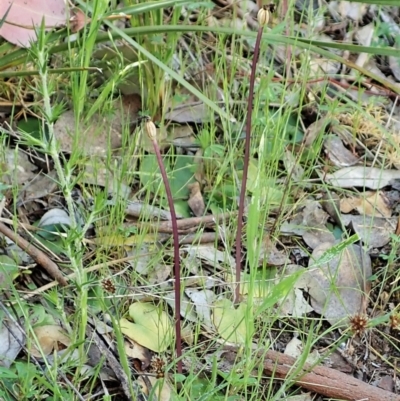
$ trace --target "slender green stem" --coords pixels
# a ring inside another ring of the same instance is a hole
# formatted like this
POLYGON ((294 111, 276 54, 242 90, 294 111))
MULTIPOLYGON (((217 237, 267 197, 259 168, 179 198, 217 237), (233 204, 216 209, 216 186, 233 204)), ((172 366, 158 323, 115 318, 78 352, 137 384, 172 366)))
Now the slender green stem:
POLYGON ((70 174, 66 175, 62 163, 55 136, 54 127, 55 116, 50 101, 47 64, 47 54, 42 47, 37 52, 37 57, 43 102, 43 109, 48 129, 49 139, 44 146, 53 161, 58 178, 59 184, 63 193, 69 214, 70 224, 70 231, 73 235, 74 241, 67 244, 68 251, 71 266, 76 273, 77 281, 80 297, 79 301, 80 319, 78 341, 81 345, 79 349, 82 358, 86 357, 84 346, 85 342, 87 319, 87 291, 83 285, 86 281, 86 274, 79 259, 82 249, 80 237, 77 233, 79 228, 77 222, 73 197, 72 196, 70 174))

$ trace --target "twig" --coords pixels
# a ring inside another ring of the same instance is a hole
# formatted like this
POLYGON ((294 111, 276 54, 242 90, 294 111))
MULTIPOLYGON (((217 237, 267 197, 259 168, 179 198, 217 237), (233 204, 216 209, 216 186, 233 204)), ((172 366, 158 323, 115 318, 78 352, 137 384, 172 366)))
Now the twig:
MULTIPOLYGON (((111 368, 120 382, 123 391, 125 395, 129 401, 133 401, 133 395, 131 394, 130 387, 129 379, 127 375, 124 371, 121 365, 110 349, 110 347, 105 345, 100 336, 94 328, 92 328, 91 324, 88 324, 86 328, 87 336, 98 348, 102 355, 104 355, 111 368)), ((143 396, 138 392, 135 396, 135 400, 143 400, 143 396)))
POLYGON ((259 355, 264 358, 264 372, 275 378, 291 379, 299 386, 330 398, 352 401, 366 400, 371 401, 400 401, 400 396, 356 379, 351 376, 327 367, 318 366, 313 368, 306 364, 301 371, 296 377, 292 378, 293 369, 296 368, 296 359, 292 357, 273 350, 268 350, 265 356, 259 355))
POLYGON ((17 234, 9 228, 4 224, 0 222, 0 232, 10 239, 18 246, 28 254, 35 260, 37 264, 41 265, 47 272, 50 276, 56 280, 60 285, 65 286, 67 285, 67 280, 65 279, 56 263, 53 262, 45 253, 41 251, 33 245, 17 234))
MULTIPOLYGON (((217 224, 221 220, 230 217, 236 213, 228 212, 218 215, 208 215, 200 217, 194 217, 181 219, 176 221, 177 225, 178 231, 187 230, 194 227, 198 227, 202 225, 209 227, 217 224)), ((171 221, 165 221, 158 224, 148 223, 139 223, 138 226, 147 228, 152 229, 160 233, 171 233, 173 230, 171 221)))

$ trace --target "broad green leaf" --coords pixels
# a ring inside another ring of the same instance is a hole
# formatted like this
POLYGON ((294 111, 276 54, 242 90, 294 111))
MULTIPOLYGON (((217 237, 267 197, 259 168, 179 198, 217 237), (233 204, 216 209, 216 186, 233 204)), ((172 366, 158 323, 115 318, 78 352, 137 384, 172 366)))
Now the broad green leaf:
POLYGON ((172 194, 174 199, 187 199, 189 196, 190 190, 189 192, 188 186, 193 180, 193 170, 192 172, 193 159, 192 157, 184 156, 177 156, 171 177, 169 180, 170 185, 172 194))
POLYGON ((173 343, 173 327, 170 319, 167 313, 159 307, 151 303, 137 302, 130 306, 129 311, 129 315, 134 322, 134 324, 123 317, 120 321, 121 329, 122 333, 139 344, 155 352, 164 352, 173 343))
POLYGON ((237 308, 236 308, 230 300, 224 298, 216 301, 213 305, 213 322, 218 332, 222 338, 229 342, 237 344, 244 344, 248 338, 254 334, 254 322, 246 322, 246 315, 248 308, 247 304, 241 302, 237 308))

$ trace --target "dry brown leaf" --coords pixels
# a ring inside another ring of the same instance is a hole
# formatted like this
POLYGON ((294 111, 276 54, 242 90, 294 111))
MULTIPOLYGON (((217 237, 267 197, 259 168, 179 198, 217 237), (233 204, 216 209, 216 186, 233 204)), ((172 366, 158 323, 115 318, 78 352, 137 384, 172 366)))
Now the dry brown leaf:
POLYGON ((385 195, 380 191, 372 192, 374 191, 368 191, 357 197, 351 197, 345 198, 340 201, 340 208, 341 212, 345 213, 349 213, 354 210, 357 210, 360 215, 374 216, 387 218, 391 217, 391 210, 388 205, 388 201, 385 195))
POLYGON ((46 356, 50 355, 54 350, 58 351, 58 350, 67 348, 71 343, 69 337, 65 334, 60 326, 56 325, 47 325, 43 326, 40 326, 34 329, 35 335, 39 343, 38 347, 33 340, 30 348, 28 346, 30 354, 37 358, 41 358, 43 354, 46 356), (42 351, 41 353, 40 348, 42 351))
POLYGON ((125 352, 128 357, 131 358, 139 360, 141 363, 141 367, 143 371, 147 369, 151 362, 151 354, 149 350, 132 340, 127 337, 125 337, 124 346, 125 352))
POLYGON ((265 235, 261 244, 259 252, 259 262, 258 260, 259 265, 263 265, 263 262, 273 266, 280 266, 286 263, 288 259, 287 255, 283 252, 278 250, 275 245, 270 239, 269 235, 265 235))
POLYGON ((88 19, 86 15, 80 8, 76 7, 71 10, 72 15, 69 22, 70 22, 70 26, 71 32, 75 33, 83 29, 90 20, 88 19))
MULTIPOLYGON (((162 379, 158 379, 154 377, 150 376, 148 378, 154 392, 154 396, 151 399, 155 401, 169 401, 171 398, 171 388, 169 384, 166 380, 162 379)), ((150 389, 148 389, 142 377, 139 377, 137 381, 142 388, 143 393, 147 396, 149 395, 150 389)))
POLYGON ((188 185, 190 192, 190 196, 188 202, 188 204, 193 213, 196 217, 200 217, 204 215, 205 209, 205 205, 203 197, 201 193, 200 184, 197 182, 188 185))

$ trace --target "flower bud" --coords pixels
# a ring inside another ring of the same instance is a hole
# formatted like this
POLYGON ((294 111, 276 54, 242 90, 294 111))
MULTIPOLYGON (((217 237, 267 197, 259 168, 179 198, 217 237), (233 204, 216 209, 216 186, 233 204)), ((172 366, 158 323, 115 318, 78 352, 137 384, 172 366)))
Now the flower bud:
POLYGON ((268 24, 270 16, 270 13, 268 8, 264 6, 258 11, 257 18, 257 19, 261 27, 262 27, 268 24))
POLYGON ((145 130, 147 135, 152 141, 156 140, 156 127, 154 123, 150 119, 146 121, 144 125, 145 125, 145 130))

